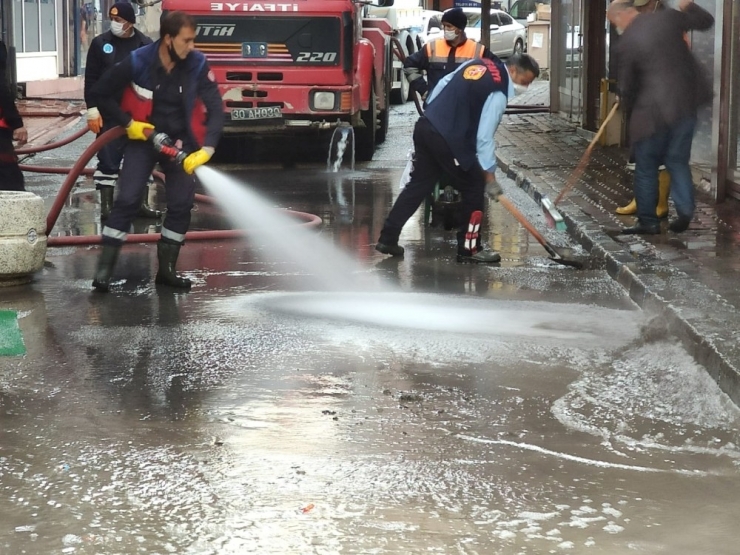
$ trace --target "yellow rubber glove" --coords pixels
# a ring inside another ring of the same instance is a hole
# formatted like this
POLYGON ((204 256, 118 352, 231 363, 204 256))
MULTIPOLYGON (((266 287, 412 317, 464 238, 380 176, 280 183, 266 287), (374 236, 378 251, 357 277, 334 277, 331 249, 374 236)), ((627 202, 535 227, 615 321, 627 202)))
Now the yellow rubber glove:
POLYGON ((86 119, 89 130, 96 134, 96 135, 100 133, 103 123, 103 121, 98 109, 97 107, 92 107, 87 109, 86 115, 86 119))
POLYGON ((214 149, 209 147, 204 147, 199 150, 188 155, 183 162, 183 167, 185 172, 190 175, 193 174, 194 170, 200 166, 203 165, 209 161, 213 155, 214 149))
POLYGON ((137 140, 146 141, 148 137, 144 133, 145 130, 154 130, 154 126, 148 122, 144 122, 132 120, 126 128, 127 135, 129 139, 133 140, 137 140))

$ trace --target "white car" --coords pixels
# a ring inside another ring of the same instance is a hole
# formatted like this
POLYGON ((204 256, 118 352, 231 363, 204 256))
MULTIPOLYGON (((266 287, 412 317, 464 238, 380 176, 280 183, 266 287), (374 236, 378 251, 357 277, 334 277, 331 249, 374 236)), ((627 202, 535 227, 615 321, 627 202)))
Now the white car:
POLYGON ((424 10, 422 13, 422 24, 421 29, 418 33, 417 37, 419 42, 418 49, 420 49, 427 43, 443 36, 441 21, 441 18, 444 12, 432 10, 424 10))
MULTIPOLYGON (((515 54, 524 52, 527 38, 526 28, 505 12, 500 10, 491 10, 490 23, 490 50, 496 55, 502 58, 515 54)), ((480 42, 481 34, 481 10, 474 8, 462 8, 468 20, 465 32, 467 37, 480 42)))
POLYGON ((536 12, 537 4, 541 3, 550 5, 551 0, 516 0, 511 5, 509 11, 510 15, 517 21, 526 27, 529 21, 530 17, 535 17, 532 15, 536 12))

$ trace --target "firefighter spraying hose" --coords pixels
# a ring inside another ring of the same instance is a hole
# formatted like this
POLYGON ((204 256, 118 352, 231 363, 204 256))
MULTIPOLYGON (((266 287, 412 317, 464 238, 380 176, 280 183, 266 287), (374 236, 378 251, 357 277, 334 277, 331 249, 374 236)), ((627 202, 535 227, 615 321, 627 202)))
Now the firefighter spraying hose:
POLYGON ((205 56, 194 48, 196 24, 193 18, 184 12, 172 11, 161 18, 160 39, 156 42, 133 51, 130 56, 116 66, 116 72, 108 72, 96 83, 91 92, 105 120, 125 127, 127 137, 119 182, 119 191, 102 232, 103 248, 92 285, 99 293, 108 291, 118 257, 131 225, 138 212, 142 195, 155 165, 159 164, 165 176, 167 207, 157 248, 159 266, 155 282, 159 284, 189 290, 191 281, 176 274, 175 267, 190 224, 197 183, 193 171, 211 159, 222 133, 224 123, 223 102, 205 56), (118 101, 116 90, 124 93, 118 101))

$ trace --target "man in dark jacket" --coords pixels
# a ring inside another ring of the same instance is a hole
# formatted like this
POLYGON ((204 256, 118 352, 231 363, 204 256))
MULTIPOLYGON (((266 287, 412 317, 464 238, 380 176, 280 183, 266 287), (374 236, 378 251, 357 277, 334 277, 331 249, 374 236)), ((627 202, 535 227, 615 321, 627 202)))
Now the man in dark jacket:
POLYGON ((452 8, 444 12, 441 19, 444 36, 428 43, 420 50, 405 59, 403 71, 409 81, 410 87, 424 99, 434 88, 440 79, 456 70, 463 62, 478 58, 497 59, 489 50, 481 44, 466 37, 464 30, 467 25, 467 18, 462 8, 452 8), (426 80, 423 78, 426 71, 426 80))
POLYGON ((16 139, 21 145, 28 141, 28 135, 15 103, 15 96, 10 89, 6 76, 7 52, 5 44, 0 40, 0 101, 0 190, 9 191, 25 191, 23 174, 18 165, 18 159, 12 142, 16 139))
POLYGON ((477 59, 465 63, 453 73, 443 78, 428 98, 428 105, 423 116, 417 122, 413 136, 415 151, 410 181, 401 192, 388 215, 376 246, 376 251, 398 257, 404 256, 404 249, 398 242, 402 228, 417 209, 425 197, 430 194, 439 178, 446 174, 454 179, 456 188, 462 192, 462 224, 458 236, 457 262, 496 263, 502 259, 498 253, 481 248, 479 234, 475 244, 468 244, 466 234, 472 213, 484 210, 486 186, 496 198, 500 192, 494 176, 496 164, 494 135, 504 113, 508 100, 515 95, 515 85, 526 87, 540 74, 538 64, 528 54, 510 56, 505 65, 499 60, 477 59))
POLYGON ((93 88, 92 95, 105 121, 126 127, 127 139, 119 182, 119 191, 102 234, 103 252, 100 258, 93 286, 99 291, 107 292, 119 252, 137 212, 141 197, 155 164, 160 164, 166 176, 167 210, 157 248, 159 267, 155 283, 188 289, 192 282, 176 275, 175 266, 189 226, 197 181, 192 172, 210 160, 223 130, 224 118, 222 100, 204 55, 194 49, 196 23, 191 16, 181 11, 172 11, 161 17, 160 40, 137 50, 106 73, 93 88), (148 137, 154 131, 164 133, 188 155, 182 163, 162 155, 148 137), (120 91, 124 91, 120 101, 116 98, 120 91))
MULTIPOLYGON (((87 123, 90 130, 99 135, 116 126, 108 122, 104 122, 91 92, 98 81, 107 70, 123 60, 133 51, 147 44, 151 44, 152 40, 134 27, 136 20, 133 6, 127 2, 117 2, 110 7, 109 14, 111 25, 110 30, 94 38, 89 48, 86 62, 84 94, 87 107, 87 123)), ((113 203, 114 189, 117 180, 126 139, 123 137, 104 146, 98 153, 98 164, 93 177, 96 188, 100 191, 101 211, 101 220, 107 219, 113 203)), ((150 209, 144 201, 140 215, 147 217, 156 217, 160 214, 150 209)), ((120 91, 116 97, 120 101, 120 91)))
POLYGON ((691 30, 705 30, 711 28, 715 19, 709 13, 689 0, 682 0, 679 10, 668 9, 640 15, 629 0, 614 0, 608 8, 608 18, 622 35, 617 46, 618 66, 618 80, 621 101, 630 115, 629 130, 634 146, 636 165, 634 186, 637 204, 638 224, 622 231, 628 234, 660 234, 660 226, 655 210, 658 199, 658 180, 659 166, 664 163, 671 177, 671 194, 678 216, 669 226, 672 231, 681 232, 687 229, 693 217, 695 207, 693 183, 689 164, 698 108, 712 100, 712 88, 700 65, 691 52, 684 38, 684 33, 691 30))

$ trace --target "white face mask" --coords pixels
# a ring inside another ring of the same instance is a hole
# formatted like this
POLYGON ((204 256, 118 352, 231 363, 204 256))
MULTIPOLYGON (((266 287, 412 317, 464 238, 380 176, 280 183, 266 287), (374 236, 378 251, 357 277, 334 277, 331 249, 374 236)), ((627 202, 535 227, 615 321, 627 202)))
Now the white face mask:
POLYGON ((444 39, 447 41, 451 42, 457 39, 458 35, 459 34, 455 31, 446 31, 448 30, 444 31, 444 39))
POLYGON ((528 87, 517 83, 513 83, 513 86, 516 97, 517 96, 527 91, 528 87))
POLYGON ((125 33, 124 28, 124 24, 116 21, 111 21, 110 27, 111 31, 115 36, 120 37, 124 37, 125 33))

